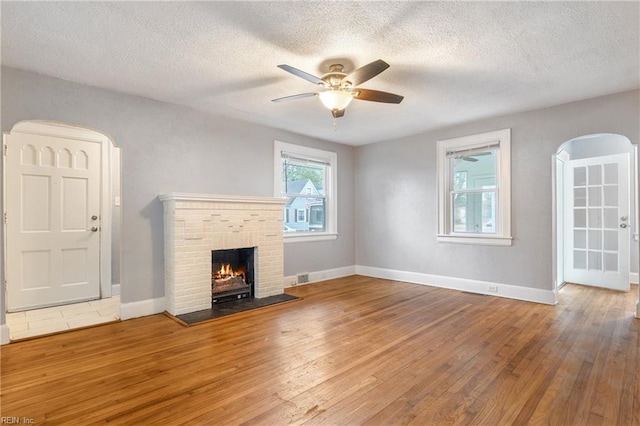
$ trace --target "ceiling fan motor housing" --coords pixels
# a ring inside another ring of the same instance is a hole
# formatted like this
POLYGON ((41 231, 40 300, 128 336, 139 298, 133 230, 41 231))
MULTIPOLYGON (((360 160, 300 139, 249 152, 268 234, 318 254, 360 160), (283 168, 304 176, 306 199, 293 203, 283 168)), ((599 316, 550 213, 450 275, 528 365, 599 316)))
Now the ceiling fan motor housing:
POLYGON ((320 78, 328 84, 328 88, 335 89, 340 89, 348 87, 351 85, 350 82, 342 82, 343 79, 347 74, 343 72, 344 68, 342 64, 334 64, 329 67, 329 72, 324 75, 320 78))

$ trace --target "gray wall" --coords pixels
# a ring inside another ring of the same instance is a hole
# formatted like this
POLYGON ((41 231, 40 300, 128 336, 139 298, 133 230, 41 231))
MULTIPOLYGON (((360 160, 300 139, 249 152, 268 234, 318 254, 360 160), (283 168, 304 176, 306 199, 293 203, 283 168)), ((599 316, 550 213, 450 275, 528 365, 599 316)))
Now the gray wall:
MULTIPOLYGON (((353 147, 318 140, 267 127, 205 114, 183 107, 112 92, 10 68, 2 68, 2 131, 7 132, 19 121, 32 119, 53 120, 89 127, 107 133, 122 150, 122 302, 134 302, 164 296, 163 225, 163 209, 157 195, 172 192, 183 192, 262 196, 273 196, 273 141, 278 140, 338 152, 338 216, 340 237, 334 241, 285 244, 285 275, 355 265, 353 147)), ((4 310, 0 308, 0 323, 4 323, 4 310)))
MULTIPOLYGON (((640 92, 633 91, 544 109, 494 118, 391 141, 358 147, 356 151, 356 260, 358 265, 494 282, 543 289, 552 289, 552 156, 562 143, 579 136, 597 133, 617 133, 628 137, 632 144, 639 144, 640 92), (435 236, 437 229, 436 180, 436 141, 495 130, 512 128, 512 234, 514 239, 512 248, 438 243, 435 236)), ((638 272, 638 254, 636 246, 632 251, 632 272, 638 272)))
MULTIPOLYGON (((112 92, 9 68, 2 68, 2 130, 7 133, 16 122, 33 119, 54 120, 90 127, 108 133, 122 150, 122 302, 134 302, 163 296, 163 250, 162 207, 156 196, 169 192, 193 192, 244 195, 273 196, 273 139, 338 152, 338 225, 340 235, 336 241, 285 244, 285 275, 343 267, 355 264, 400 270, 489 281, 550 290, 552 283, 552 196, 551 157, 562 143, 579 136, 596 133, 617 133, 627 136, 634 145, 639 141, 640 92, 635 91, 529 112, 499 117, 396 140, 353 148, 310 138, 271 128, 204 114, 182 107, 112 92), (515 244, 511 247, 484 247, 436 242, 436 141, 503 128, 512 128, 512 227, 515 244)), ((632 271, 638 272, 638 256, 632 254, 632 271)), ((0 309, 0 325, 5 323, 4 309, 0 309)), ((0 296, 3 307, 3 287, 0 296)))
MULTIPOLYGON (((568 142, 562 147, 569 155, 569 159, 573 160, 589 158, 610 155, 624 153, 628 153, 633 154, 633 147, 630 147, 626 138, 620 135, 603 134, 596 135, 592 135, 585 137, 580 137, 568 142)), ((631 168, 636 163, 632 157, 631 162, 631 168)))

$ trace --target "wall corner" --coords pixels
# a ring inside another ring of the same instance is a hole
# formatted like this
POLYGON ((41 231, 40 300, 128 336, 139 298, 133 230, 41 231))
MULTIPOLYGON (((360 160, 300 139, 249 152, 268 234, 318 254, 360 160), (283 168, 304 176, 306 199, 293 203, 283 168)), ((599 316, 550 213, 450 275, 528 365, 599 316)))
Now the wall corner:
POLYGON ((9 328, 7 324, 4 324, 0 325, 0 345, 4 345, 10 343, 10 332, 9 328))

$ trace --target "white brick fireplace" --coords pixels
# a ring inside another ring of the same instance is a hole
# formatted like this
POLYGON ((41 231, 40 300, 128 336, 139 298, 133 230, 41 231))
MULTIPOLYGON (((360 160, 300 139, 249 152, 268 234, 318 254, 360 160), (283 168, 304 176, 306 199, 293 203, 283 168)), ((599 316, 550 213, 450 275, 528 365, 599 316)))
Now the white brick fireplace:
POLYGON ((250 197, 197 194, 172 193, 159 196, 164 205, 165 298, 167 313, 178 315, 211 308, 211 250, 219 250, 255 247, 255 297, 260 298, 284 293, 283 263, 283 209, 286 199, 266 197, 250 197))

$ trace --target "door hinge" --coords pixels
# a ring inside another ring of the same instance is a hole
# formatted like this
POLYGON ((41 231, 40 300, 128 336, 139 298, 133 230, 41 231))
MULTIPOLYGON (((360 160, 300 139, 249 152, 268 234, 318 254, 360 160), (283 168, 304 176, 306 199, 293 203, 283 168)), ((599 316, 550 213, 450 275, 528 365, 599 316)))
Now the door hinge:
POLYGON ((4 212, 3 216, 4 220, 4 223, 7 224, 7 212, 4 212))
POLYGON ((8 150, 8 146, 6 142, 4 144, 4 155, 7 156, 8 150))

